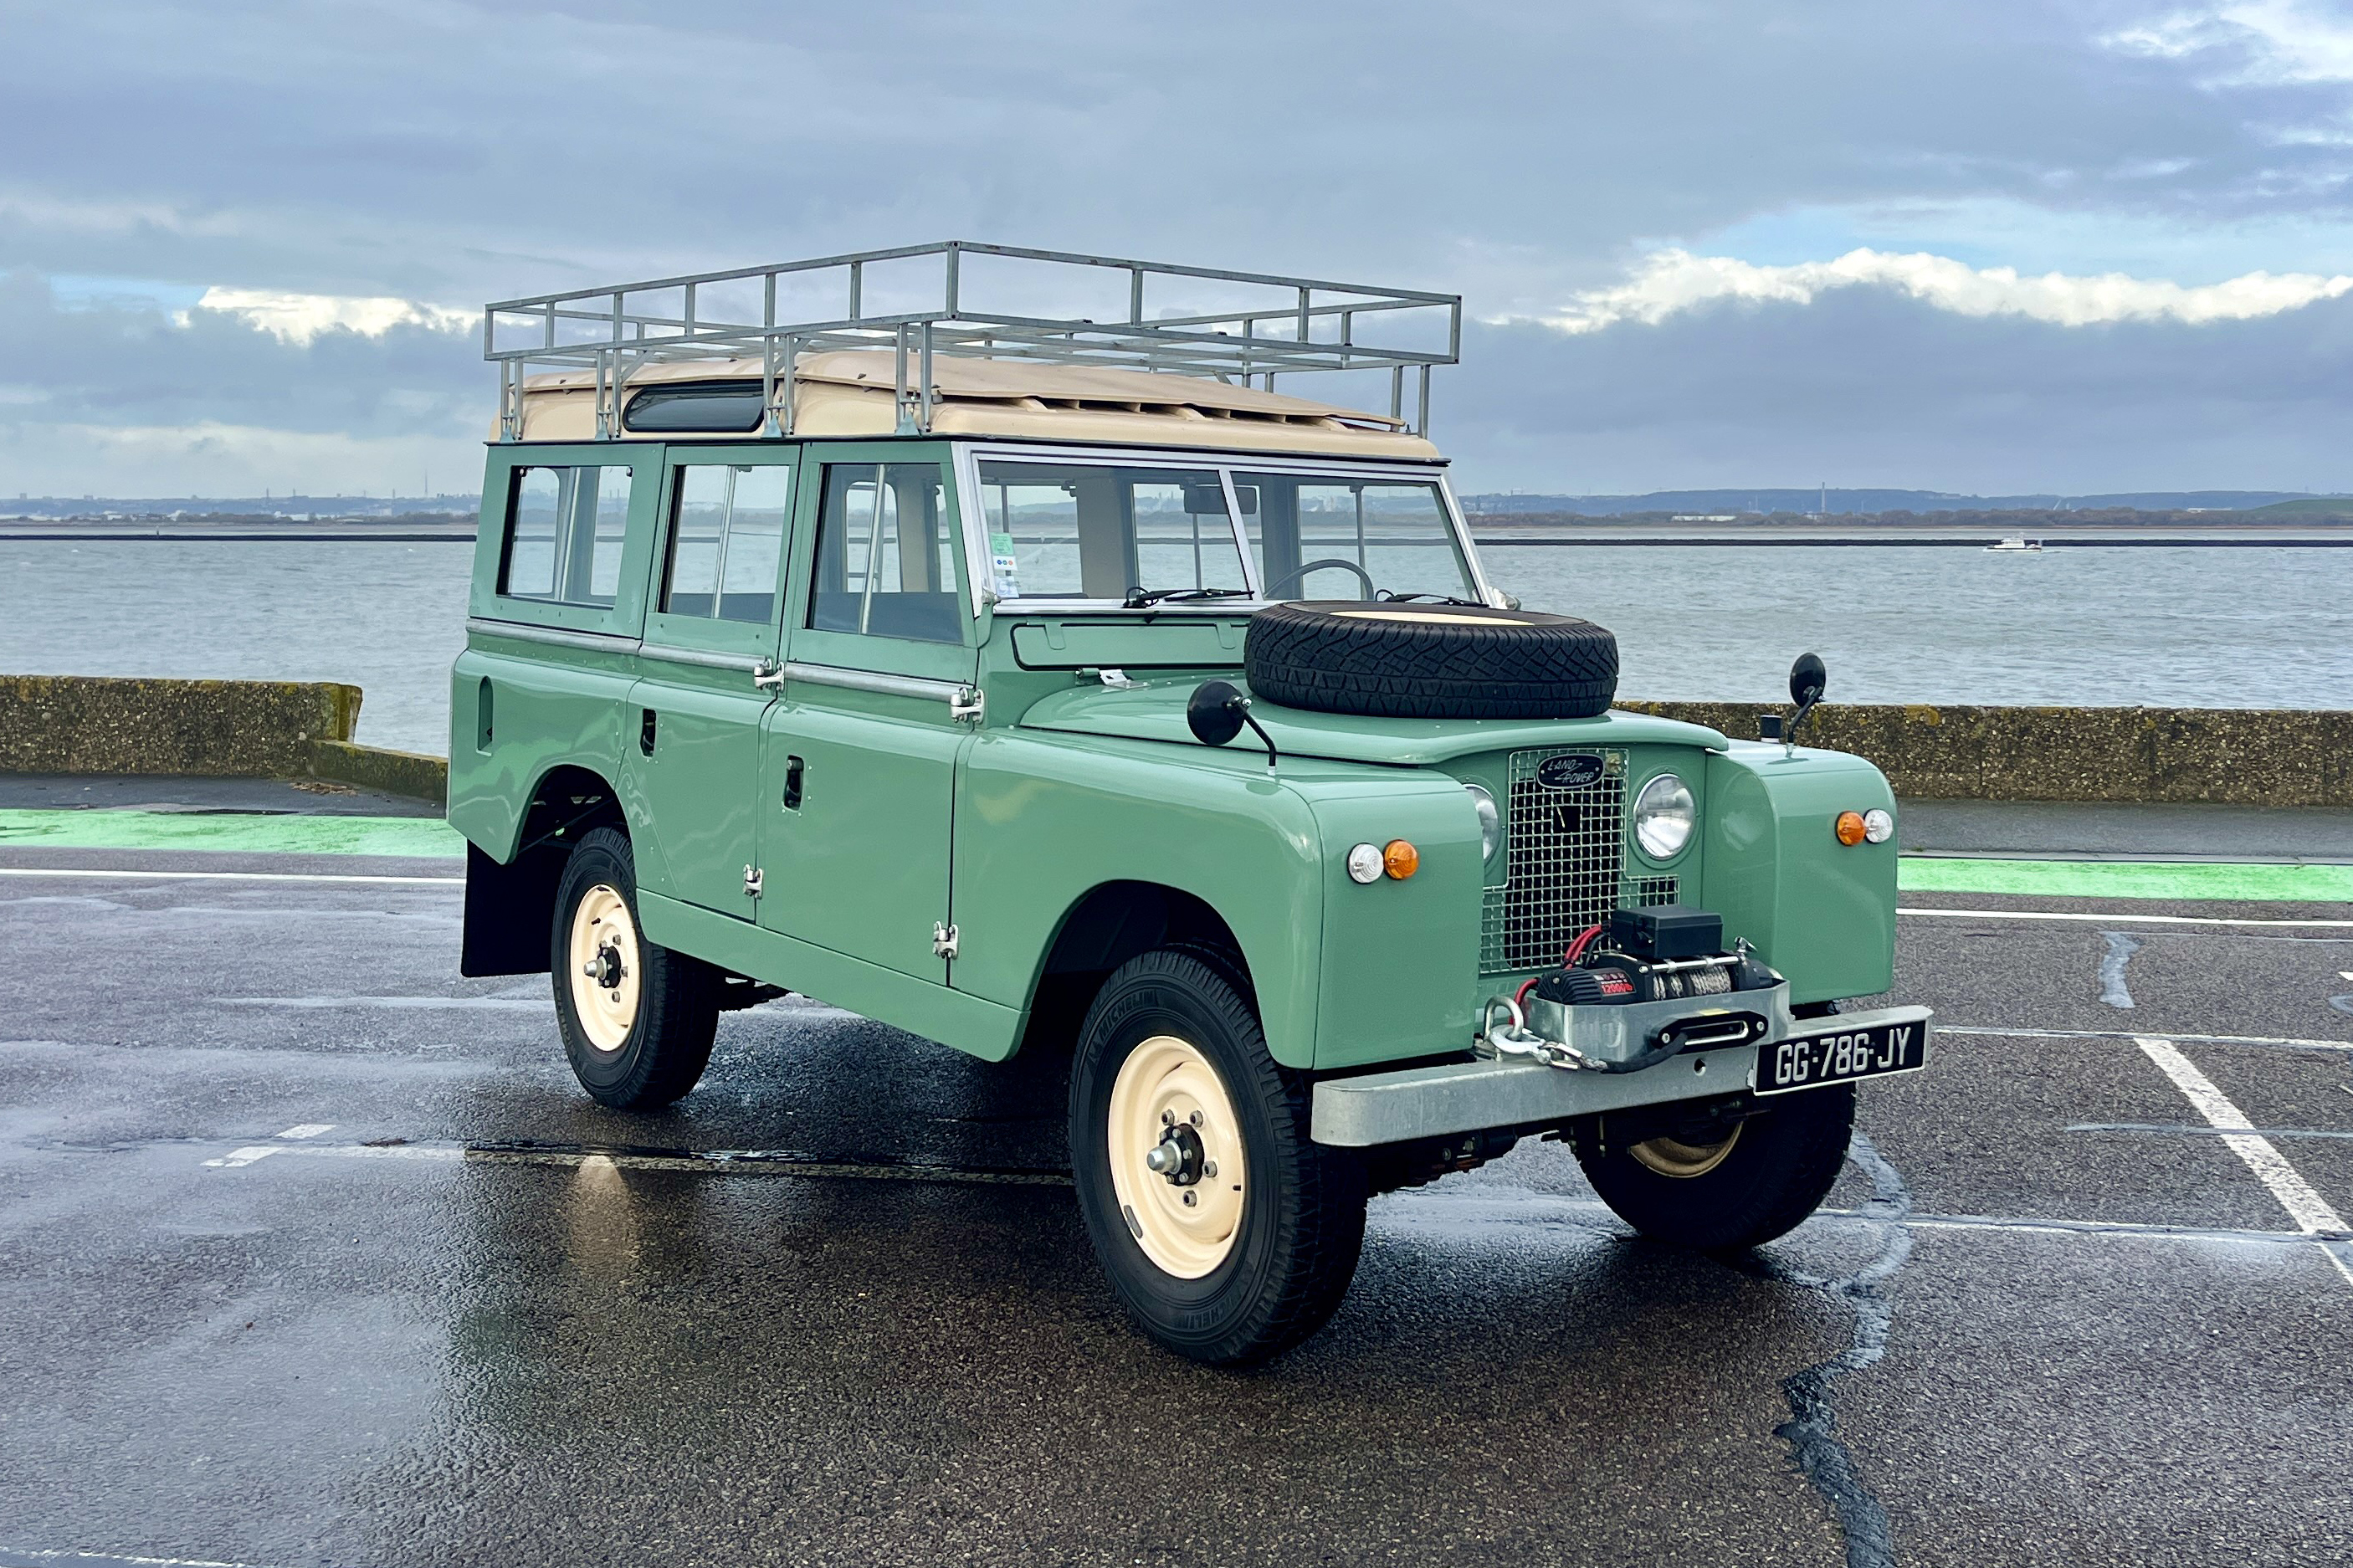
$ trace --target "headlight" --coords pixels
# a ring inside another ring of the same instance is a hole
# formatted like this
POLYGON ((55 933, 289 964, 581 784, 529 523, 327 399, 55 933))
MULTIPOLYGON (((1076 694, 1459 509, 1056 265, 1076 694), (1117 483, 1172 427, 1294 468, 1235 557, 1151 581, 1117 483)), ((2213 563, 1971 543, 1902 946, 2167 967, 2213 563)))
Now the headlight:
POLYGON ((1479 825, 1482 862, 1493 860, 1502 842, 1502 826, 1499 809, 1491 793, 1477 784, 1466 784, 1464 787, 1472 799, 1479 825))
POLYGON ((1894 834, 1894 819, 1889 812, 1882 808, 1874 808, 1863 813, 1865 841, 1874 844, 1886 842, 1894 834))
POLYGON ((1634 815, 1635 837, 1643 854, 1655 860, 1668 860, 1681 852, 1689 840, 1695 820, 1694 798, 1685 783, 1672 773, 1657 775, 1646 784, 1637 798, 1634 815))

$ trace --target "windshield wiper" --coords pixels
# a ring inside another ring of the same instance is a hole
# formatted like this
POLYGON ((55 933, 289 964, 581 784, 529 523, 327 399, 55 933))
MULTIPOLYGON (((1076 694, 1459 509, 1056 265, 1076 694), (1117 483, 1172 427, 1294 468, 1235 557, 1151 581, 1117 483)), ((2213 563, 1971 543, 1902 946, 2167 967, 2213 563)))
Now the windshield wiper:
POLYGON ((1132 609, 1148 608, 1163 603, 1249 596, 1250 590, 1246 588, 1204 587, 1147 589, 1138 586, 1131 589, 1122 607, 1132 609))
POLYGON ((1482 601, 1462 598, 1430 593, 1397 593, 1382 589, 1374 596, 1377 602, 1392 603, 1428 602, 1440 605, 1488 608, 1482 601))

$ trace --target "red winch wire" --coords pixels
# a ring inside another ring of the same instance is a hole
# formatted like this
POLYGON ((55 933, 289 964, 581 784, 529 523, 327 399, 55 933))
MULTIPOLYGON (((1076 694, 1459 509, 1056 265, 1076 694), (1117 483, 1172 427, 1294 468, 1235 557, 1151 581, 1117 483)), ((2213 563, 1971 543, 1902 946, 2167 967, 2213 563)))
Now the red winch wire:
MULTIPOLYGON (((1573 968, 1586 947, 1601 931, 1602 927, 1598 924, 1587 928, 1577 936, 1564 953, 1561 968, 1573 968)), ((1518 988, 1514 999, 1515 1005, 1524 1006, 1526 994, 1542 976, 1532 976, 1518 988)))

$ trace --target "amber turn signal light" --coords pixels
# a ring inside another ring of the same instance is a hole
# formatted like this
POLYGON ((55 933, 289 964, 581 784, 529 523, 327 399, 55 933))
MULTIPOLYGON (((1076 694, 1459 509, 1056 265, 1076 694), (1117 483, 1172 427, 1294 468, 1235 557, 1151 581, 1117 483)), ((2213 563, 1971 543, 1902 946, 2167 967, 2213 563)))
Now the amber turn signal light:
POLYGON ((1419 868, 1419 850, 1409 841, 1398 839, 1386 844, 1383 852, 1383 868, 1388 877, 1395 879, 1403 879, 1412 877, 1419 868))
POLYGON ((1863 842, 1867 834, 1867 826, 1863 816, 1859 812, 1849 810, 1841 813, 1836 819, 1834 828, 1836 838, 1843 845, 1852 846, 1863 842))

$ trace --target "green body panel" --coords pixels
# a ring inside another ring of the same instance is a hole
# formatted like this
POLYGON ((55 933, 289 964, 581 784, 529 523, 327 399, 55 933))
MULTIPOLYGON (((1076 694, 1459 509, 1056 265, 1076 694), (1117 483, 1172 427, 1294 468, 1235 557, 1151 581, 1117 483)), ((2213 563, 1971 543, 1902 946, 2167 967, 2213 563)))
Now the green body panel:
POLYGON ((1842 810, 1895 809, 1892 792, 1880 771, 1858 756, 1799 748, 1791 755, 1779 745, 1739 742, 1707 759, 1709 809, 1703 819, 1704 869, 1697 901, 1724 915, 1726 940, 1747 939, 1790 983, 1793 1003, 1881 994, 1893 985, 1898 843, 1842 845, 1834 837, 1833 823, 1842 810))
MULTIPOLYGON (((1722 747, 1725 737, 1704 727, 1618 710, 1588 719, 1529 721, 1398 719, 1335 714, 1262 704, 1253 711, 1283 752, 1397 765, 1427 765, 1480 752, 1540 746, 1620 746, 1649 742, 1695 747, 1722 747)), ((1026 727, 1192 744, 1185 716, 1185 700, 1199 676, 1192 673, 1142 681, 1131 689, 1109 689, 1097 684, 1063 692, 1035 704, 1021 718, 1026 727)))
POLYGON ((1011 1055, 1019 1040, 1023 1013, 966 993, 919 979, 656 894, 640 892, 639 911, 649 939, 733 971, 763 979, 989 1060, 1001 1060, 1011 1055))
POLYGON ((955 759, 970 737, 946 721, 944 704, 934 700, 810 687, 811 701, 782 701, 768 715, 759 861, 767 876, 757 919, 765 928, 944 986, 947 965, 932 949, 933 923, 950 921, 949 867, 955 759), (792 756, 803 759, 802 803, 797 810, 784 805, 784 784, 792 756))
POLYGON ((1469 795, 1452 777, 1434 772, 1394 773, 1366 769, 1364 778, 1310 788, 1325 849, 1319 868, 1324 904, 1314 1067, 1324 1070, 1467 1048, 1476 1007, 1482 873, 1478 821, 1469 795), (1357 843, 1385 844, 1404 837, 1419 850, 1419 868, 1412 877, 1358 885, 1345 874, 1345 850, 1357 843))
POLYGON ((961 951, 954 968, 955 987, 1010 1006, 1026 1007, 1065 918, 1094 889, 1113 882, 1145 882, 1191 894, 1211 906, 1233 931, 1259 994, 1263 1027, 1275 1059, 1300 1068, 1313 1061, 1325 848, 1303 782, 1268 776, 1261 754, 1190 745, 1184 751, 1134 741, 1054 737, 994 728, 974 740, 958 778, 954 881, 961 951))
MULTIPOLYGON (((501 862, 516 854, 524 812, 540 781, 559 765, 579 766, 611 783, 619 778, 625 740, 622 730, 635 673, 633 658, 626 652, 532 645, 480 631, 453 668, 451 763, 447 816, 451 825, 501 862), (494 741, 487 752, 476 747, 477 707, 485 680, 493 689, 494 741)), ((653 886, 666 885, 655 839, 641 833, 638 845, 640 873, 653 886)))
POLYGON ((659 874, 640 874, 641 884, 708 909, 749 921, 754 915, 754 901, 745 890, 745 868, 756 861, 763 717, 771 705, 767 693, 753 687, 748 672, 700 667, 640 657, 644 673, 628 695, 623 727, 629 732, 620 783, 632 822, 645 825, 636 839, 650 838, 659 850, 659 874), (655 742, 650 754, 644 750, 644 716, 653 713, 655 742))
MULTIPOLYGON (((1184 703, 1202 678, 1240 675, 1246 617, 1191 607, 1140 616, 981 612, 958 645, 809 628, 809 594, 825 463, 953 461, 945 443, 912 441, 742 444, 745 460, 799 462, 777 622, 759 627, 651 612, 670 464, 719 459, 731 443, 492 448, 471 613, 591 640, 565 647, 477 625, 453 674, 449 821, 499 861, 517 854, 523 809, 551 769, 578 767, 614 785, 638 850, 643 921, 649 939, 989 1058, 1015 1050, 1057 942, 1098 889, 1140 882, 1198 899, 1230 931, 1250 973, 1271 1051, 1286 1067, 1329 1071, 1464 1049, 1484 996, 1511 990, 1525 973, 1481 973, 1482 910, 1508 875, 1510 846, 1483 861, 1467 781, 1507 802, 1512 752, 1591 747, 1623 756, 1626 802, 1659 772, 1676 771, 1692 788, 1703 826, 1673 860, 1655 865, 1624 844, 1622 881, 1672 877, 1681 900, 1714 909, 1789 978, 1799 1002, 1878 993, 1891 984, 1896 846, 1840 846, 1831 829, 1837 812, 1893 806, 1884 777, 1855 757, 1730 742, 1712 730, 1630 712, 1546 721, 1379 720, 1258 705, 1282 756, 1272 772, 1254 735, 1205 749, 1187 731, 1184 703), (611 608, 506 600, 496 593, 509 473, 517 463, 627 463, 636 469, 621 581, 611 608), (979 689, 986 719, 960 723, 937 695, 853 689, 801 676, 754 687, 751 661, 763 658, 979 689), (1418 874, 1359 886, 1345 873, 1348 847, 1398 838, 1418 847, 1418 874), (956 959, 934 953, 934 921, 957 928, 956 959), (662 645, 718 658, 725 668, 659 656, 662 645), (640 752, 641 714, 657 714, 654 753, 640 752), (799 758, 800 802, 784 805, 791 758, 799 758), (747 864, 765 873, 759 899, 743 892, 747 864), (1102 670, 1126 670, 1131 685, 1105 686, 1102 670)), ((969 555, 957 555, 958 590, 969 596, 969 555)))

